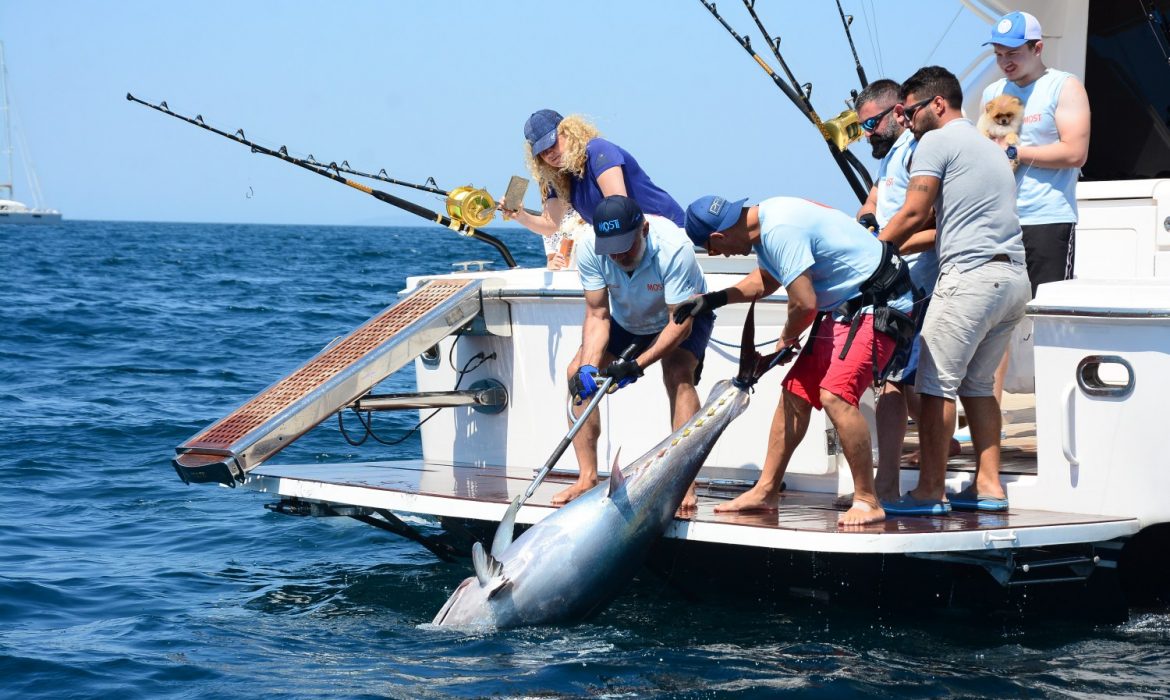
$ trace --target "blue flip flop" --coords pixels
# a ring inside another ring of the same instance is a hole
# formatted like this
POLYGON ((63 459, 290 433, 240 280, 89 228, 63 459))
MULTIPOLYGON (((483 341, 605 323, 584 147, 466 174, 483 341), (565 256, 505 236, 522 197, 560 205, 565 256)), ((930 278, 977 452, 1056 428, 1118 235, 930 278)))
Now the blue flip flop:
POLYGON ((920 499, 913 497, 910 493, 906 493, 896 501, 890 502, 882 502, 883 510, 890 515, 944 515, 951 512, 951 504, 943 499, 920 499))
POLYGON ((967 488, 955 494, 950 494, 948 498, 954 509, 958 510, 984 512, 1000 512, 1007 511, 1009 507, 1008 499, 981 495, 977 494, 973 484, 967 488))

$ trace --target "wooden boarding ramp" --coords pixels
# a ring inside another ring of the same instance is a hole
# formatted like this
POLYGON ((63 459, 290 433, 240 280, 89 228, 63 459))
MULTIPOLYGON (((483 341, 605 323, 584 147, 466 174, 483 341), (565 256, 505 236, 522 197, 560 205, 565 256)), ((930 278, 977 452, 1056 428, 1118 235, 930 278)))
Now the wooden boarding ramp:
POLYGON ((429 281, 398 303, 386 309, 229 414, 177 447, 173 466, 185 483, 216 482, 231 486, 244 481, 247 473, 283 448, 446 337, 472 320, 481 309, 480 293, 483 279, 445 279, 429 281))

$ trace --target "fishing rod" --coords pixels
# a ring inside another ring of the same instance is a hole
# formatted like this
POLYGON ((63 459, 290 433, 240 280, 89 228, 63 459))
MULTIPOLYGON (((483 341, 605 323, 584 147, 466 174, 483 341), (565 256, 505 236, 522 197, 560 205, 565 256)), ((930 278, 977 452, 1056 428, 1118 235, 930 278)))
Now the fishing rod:
POLYGON ((348 179, 324 165, 289 155, 285 145, 274 151, 248 140, 241 128, 233 134, 206 124, 201 115, 191 118, 171 110, 165 101, 155 105, 127 93, 126 99, 140 104, 250 147, 252 152, 272 156, 363 192, 396 207, 449 228, 457 233, 491 245, 501 254, 510 269, 518 266, 508 247, 498 239, 476 228, 479 223, 469 223, 468 219, 482 221, 486 210, 488 222, 496 204, 485 191, 461 188, 451 192, 447 204, 448 216, 435 212, 415 203, 348 179), (453 202, 456 194, 461 196, 453 202))
MULTIPOLYGON (((841 154, 849 168, 859 177, 865 188, 865 195, 861 194, 839 158, 834 153, 834 157, 862 202, 866 201, 872 182, 869 172, 853 153, 847 150, 849 143, 860 139, 862 135, 858 118, 851 106, 834 118, 823 123, 811 103, 812 83, 799 84, 780 52, 780 36, 769 39, 770 35, 754 8, 756 0, 742 0, 745 7, 768 44, 774 56, 803 100, 807 116, 822 133, 828 143, 832 144, 841 154)), ((857 93, 852 91, 852 98, 856 98, 857 93)))
POLYGON ((866 200, 873 183, 868 171, 848 148, 849 143, 860 139, 862 134, 856 113, 850 109, 827 121, 821 119, 812 106, 809 96, 811 92, 811 83, 802 88, 788 68, 778 49, 779 39, 771 40, 754 10, 754 0, 742 0, 755 19, 771 49, 792 83, 786 83, 752 47, 749 37, 739 35, 719 13, 714 2, 698 0, 771 78, 774 83, 797 108, 822 134, 833 158, 861 203, 866 200))
MULTIPOLYGON (((779 36, 771 38, 754 8, 755 0, 743 0, 745 6, 756 25, 764 38, 781 68, 785 73, 803 103, 806 116, 815 116, 815 111, 811 103, 811 83, 800 85, 779 51, 780 40, 779 36)), ((745 43, 751 39, 745 36, 745 43)))
MULTIPOLYGON (((439 189, 433 178, 428 177, 427 181, 422 185, 394 179, 389 177, 383 167, 377 174, 373 174, 356 170, 351 167, 344 159, 339 167, 334 161, 327 166, 315 160, 311 154, 304 158, 308 163, 339 172, 351 174, 371 179, 378 180, 427 192, 450 198, 459 198, 464 187, 450 191, 439 189)), ((524 210, 529 214, 535 216, 541 216, 542 212, 525 207, 524 210)))
POLYGON ((309 154, 304 160, 310 164, 319 167, 324 167, 336 171, 352 174, 393 184, 443 196, 449 196, 450 192, 438 188, 436 183, 432 177, 428 177, 424 184, 418 184, 389 177, 384 167, 376 174, 366 173, 351 168, 347 160, 343 160, 340 166, 333 161, 327 165, 314 159, 313 155, 309 154))
POLYGON ((868 86, 868 81, 866 77, 857 52, 851 32, 851 25, 854 18, 852 15, 846 15, 843 10, 840 0, 836 0, 840 16, 851 51, 855 62, 855 66, 863 89, 868 86))

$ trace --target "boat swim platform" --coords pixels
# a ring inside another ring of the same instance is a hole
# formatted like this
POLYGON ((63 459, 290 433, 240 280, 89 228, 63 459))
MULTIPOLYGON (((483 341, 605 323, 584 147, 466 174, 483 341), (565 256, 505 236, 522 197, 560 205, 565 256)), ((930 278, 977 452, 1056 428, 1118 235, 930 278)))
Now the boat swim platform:
MULTIPOLYGON (((882 523, 839 530, 836 519, 844 510, 833 505, 836 494, 786 491, 777 511, 728 514, 714 513, 714 506, 739 493, 722 484, 704 484, 700 478, 698 511, 687 517, 677 517, 664 536, 682 540, 799 551, 882 554, 969 552, 1103 542, 1137 533, 1141 525, 1136 518, 1086 515, 1032 510, 1010 510, 1004 513, 953 512, 944 516, 890 516, 882 523)), ((388 510, 428 517, 500 522, 512 498, 523 493, 533 478, 532 468, 452 465, 418 460, 402 460, 342 464, 262 465, 249 474, 244 487, 290 500, 388 510)), ((545 480, 517 514, 517 523, 533 524, 555 511, 550 499, 574 478, 554 473, 545 480)))
POLYGON ((274 383, 229 414, 178 446, 172 464, 185 483, 218 482, 229 486, 244 481, 248 472, 327 418, 368 392, 371 388, 474 318, 480 311, 483 279, 447 278, 429 281, 330 345, 287 376, 274 383))

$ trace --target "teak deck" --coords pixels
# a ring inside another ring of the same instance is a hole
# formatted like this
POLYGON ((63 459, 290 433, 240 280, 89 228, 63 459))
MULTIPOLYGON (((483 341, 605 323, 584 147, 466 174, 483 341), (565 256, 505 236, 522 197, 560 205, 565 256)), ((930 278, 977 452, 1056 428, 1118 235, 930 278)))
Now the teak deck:
MULTIPOLYGON (((1136 519, 1016 509, 1003 513, 954 512, 943 516, 894 516, 879 524, 839 529, 836 521, 842 510, 833 505, 833 493, 786 492, 776 511, 730 514, 715 513, 714 507, 736 493, 725 488, 700 485, 698 512, 676 519, 666 536, 681 539, 768 548, 831 552, 890 553, 968 551, 1103 541, 1136 533, 1140 526, 1136 519)), ((533 477, 531 468, 465 467, 410 460, 353 464, 263 465, 250 474, 248 487, 282 497, 389 510, 443 518, 500 521, 510 500, 524 491, 533 477)), ((552 513, 551 499, 571 478, 555 474, 543 482, 516 517, 519 523, 532 524, 552 513)))

